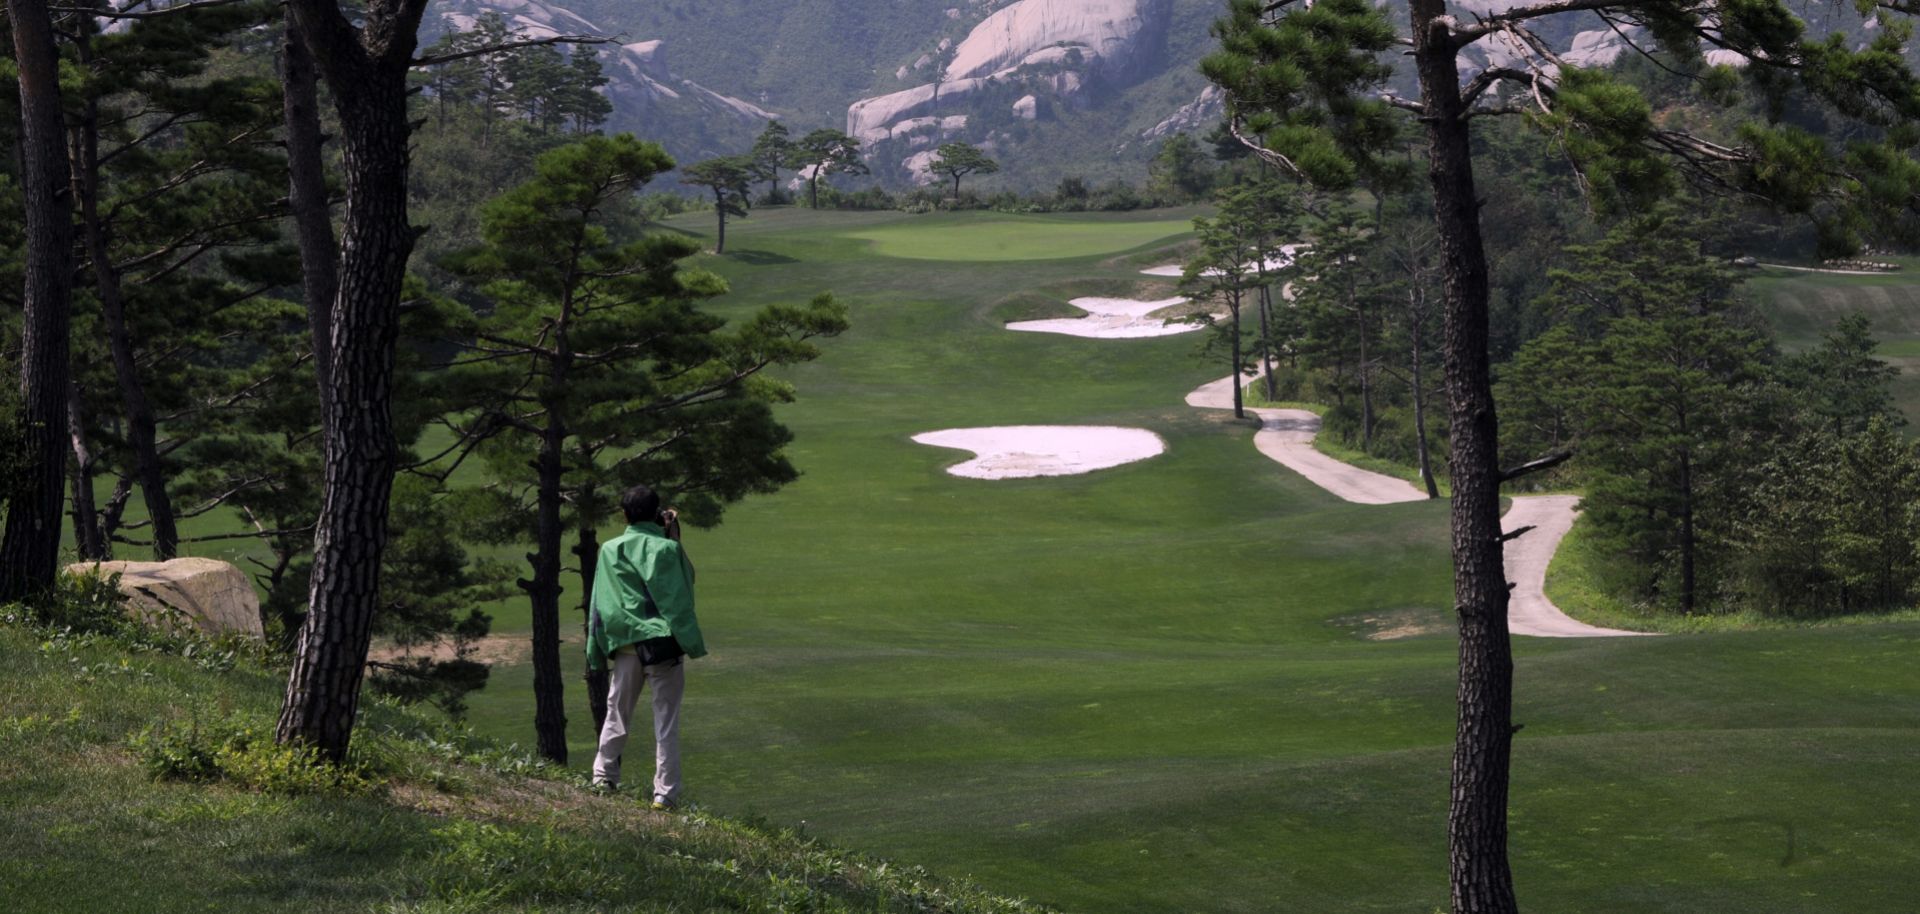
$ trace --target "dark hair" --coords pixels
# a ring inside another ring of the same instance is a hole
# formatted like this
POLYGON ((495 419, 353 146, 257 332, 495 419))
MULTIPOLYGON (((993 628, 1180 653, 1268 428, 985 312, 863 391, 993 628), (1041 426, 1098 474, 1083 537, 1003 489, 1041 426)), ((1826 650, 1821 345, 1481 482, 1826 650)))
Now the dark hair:
POLYGON ((660 512, 661 499, 655 491, 642 483, 627 489, 621 497, 621 505, 628 523, 633 524, 657 522, 660 512))

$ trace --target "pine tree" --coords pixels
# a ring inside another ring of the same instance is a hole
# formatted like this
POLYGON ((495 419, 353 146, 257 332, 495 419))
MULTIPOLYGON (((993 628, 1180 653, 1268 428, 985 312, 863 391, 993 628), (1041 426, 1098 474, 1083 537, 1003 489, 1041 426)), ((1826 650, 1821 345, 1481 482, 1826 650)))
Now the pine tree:
POLYGON ((1246 358, 1242 314, 1247 295, 1255 289, 1259 279, 1249 259, 1255 251, 1256 224, 1242 208, 1224 208, 1219 217, 1195 217, 1193 224, 1199 235, 1200 251, 1184 268, 1181 284, 1182 293, 1198 302, 1216 303, 1227 308, 1227 321, 1222 325, 1209 311, 1198 312, 1190 319, 1216 328, 1206 345, 1208 351, 1225 349, 1233 383, 1233 410, 1236 418, 1245 418, 1243 376, 1250 367, 1246 358))
POLYGON ((729 217, 744 218, 748 215, 750 187, 755 175, 753 162, 745 156, 729 156, 705 160, 688 166, 681 170, 680 178, 683 183, 693 186, 706 188, 712 194, 717 221, 716 254, 725 254, 726 226, 729 217))
POLYGON ((338 247, 336 299, 331 302, 308 301, 311 319, 327 323, 329 379, 322 391, 324 479, 309 592, 309 611, 299 636, 277 734, 279 742, 309 746, 331 763, 345 761, 358 706, 386 542, 389 498, 399 456, 391 412, 398 320, 408 260, 419 234, 407 216, 410 141, 409 76, 425 0, 370 0, 351 19, 335 0, 287 0, 297 33, 329 87, 339 119, 346 203, 338 247))
POLYGON ((596 132, 607 120, 613 111, 613 104, 601 91, 609 82, 600 61, 597 49, 589 45, 576 46, 570 53, 559 113, 572 121, 574 132, 580 134, 596 132))
POLYGON ((45 0, 7 0, 21 108, 20 158, 25 237, 23 316, 19 371, 18 462, 6 500, 7 514, 4 534, 0 536, 0 603, 26 600, 52 587, 61 535, 60 512, 70 388, 69 361, 73 270, 70 185, 63 136, 63 103, 59 61, 51 18, 45 0))
POLYGON ((870 171, 861 157, 859 141, 838 130, 823 128, 809 133, 794 145, 790 166, 805 171, 809 186, 809 206, 815 209, 819 208, 818 189, 820 181, 835 174, 866 175, 870 171))
MULTIPOLYGON (((98 309, 119 402, 113 411, 89 410, 91 418, 123 425, 130 466, 121 473, 140 484, 155 559, 174 558, 179 540, 175 508, 168 486, 174 470, 164 461, 159 441, 160 415, 171 416, 168 448, 181 447, 206 404, 228 398, 210 349, 233 345, 221 331, 247 333, 257 325, 227 326, 227 314, 289 278, 292 260, 275 248, 284 163, 272 150, 272 133, 279 116, 279 95, 270 79, 250 76, 205 77, 214 51, 261 24, 259 8, 237 7, 184 7, 103 35, 96 19, 77 24, 72 39, 77 65, 86 75, 69 132, 74 199, 92 301, 98 309), (218 271, 195 267, 195 263, 222 256, 218 271)), ((90 539, 111 540, 114 524, 78 518, 90 539)), ((184 508, 202 515, 216 505, 184 508)), ((98 435, 82 421, 75 431, 98 435)))
POLYGON ((483 282, 492 307, 473 316, 465 354, 443 380, 451 397, 478 412, 467 430, 476 436, 497 430, 484 452, 501 477, 514 480, 529 463, 536 469, 527 507, 508 512, 533 517, 530 576, 519 583, 532 604, 537 748, 547 758, 564 762, 567 752, 558 637, 563 542, 568 500, 581 504, 582 560, 590 551, 585 540, 617 486, 643 480, 674 495, 694 523, 715 522, 721 504, 752 492, 770 490, 795 476, 780 450, 789 435, 773 421, 769 405, 791 396, 790 387, 759 376, 767 367, 812 359, 811 338, 840 332, 845 310, 824 296, 806 307, 773 306, 736 327, 699 309, 699 303, 726 291, 718 276, 678 265, 699 249, 680 235, 628 236, 632 191, 674 164, 657 145, 624 136, 592 137, 541 156, 535 179, 491 202, 485 213, 485 245, 461 258, 460 272, 483 282))
POLYGON ((768 182, 767 199, 771 202, 781 202, 778 180, 780 168, 789 167, 795 156, 795 144, 790 138, 788 128, 780 122, 770 120, 757 138, 748 156, 754 164, 760 179, 768 182))
POLYGON ((929 174, 949 177, 953 182, 953 195, 956 200, 960 198, 961 179, 970 174, 994 174, 1000 170, 999 163, 971 144, 960 142, 944 143, 936 150, 936 157, 925 166, 929 174))

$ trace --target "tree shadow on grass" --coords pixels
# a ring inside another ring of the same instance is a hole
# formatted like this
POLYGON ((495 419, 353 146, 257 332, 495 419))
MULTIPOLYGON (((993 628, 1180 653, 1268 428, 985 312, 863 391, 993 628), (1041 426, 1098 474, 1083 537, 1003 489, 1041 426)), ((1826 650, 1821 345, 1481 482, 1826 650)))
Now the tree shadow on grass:
POLYGON ((724 256, 752 265, 773 265, 798 263, 796 259, 788 256, 766 251, 733 249, 727 252, 724 256))

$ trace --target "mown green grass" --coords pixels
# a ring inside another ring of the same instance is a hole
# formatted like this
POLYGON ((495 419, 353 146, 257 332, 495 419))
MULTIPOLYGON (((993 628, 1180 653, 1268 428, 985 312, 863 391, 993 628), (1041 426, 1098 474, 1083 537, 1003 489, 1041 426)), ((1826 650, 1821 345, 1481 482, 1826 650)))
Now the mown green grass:
POLYGON ((1117 253, 1191 230, 1190 220, 1157 218, 1148 220, 1107 215, 1090 219, 1084 214, 1020 216, 1014 215, 964 213, 849 233, 848 237, 870 242, 874 253, 885 257, 954 262, 1002 262, 1073 258, 1117 253))
MULTIPOLYGON (((1001 331, 994 308, 1013 294, 1102 278, 1126 278, 1182 241, 1174 237, 1111 256, 991 264, 878 258, 848 231, 870 232, 893 217, 758 213, 738 228, 739 255, 711 261, 735 284, 735 308, 833 289, 852 304, 854 330, 793 376, 802 400, 781 412, 798 436, 790 452, 806 476, 778 494, 748 501, 687 541, 700 569, 700 612, 715 654, 692 667, 684 723, 690 790, 711 807, 798 823, 835 840, 974 876, 1004 890, 1087 911, 1430 911, 1445 904, 1444 817, 1455 683, 1445 505, 1347 506, 1264 459, 1250 446, 1252 427, 1181 403, 1186 391, 1221 374, 1191 336, 1116 342, 1001 331), (1136 424, 1168 440, 1165 456, 1088 476, 993 483, 947 477, 956 453, 911 444, 910 434, 945 427, 1034 422, 1136 424), (1386 616, 1440 633, 1398 640, 1367 640, 1386 616)), ((1513 853, 1523 902, 1535 911, 1895 911, 1920 885, 1920 828, 1901 770, 1920 749, 1920 624, 1911 623, 1611 641, 1518 641, 1513 853)), ((475 726, 525 742, 531 733, 530 674, 515 665, 475 701, 475 726)), ((590 744, 578 695, 570 698, 576 765, 590 744)))

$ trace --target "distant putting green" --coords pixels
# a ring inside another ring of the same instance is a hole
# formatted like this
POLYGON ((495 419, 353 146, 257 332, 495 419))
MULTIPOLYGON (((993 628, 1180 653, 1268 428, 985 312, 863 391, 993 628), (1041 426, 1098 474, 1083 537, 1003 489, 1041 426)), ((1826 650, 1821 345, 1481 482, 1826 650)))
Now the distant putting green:
POLYGON ((891 258, 969 262, 997 262, 1063 259, 1114 254, 1190 232, 1193 226, 1189 220, 1121 221, 1066 220, 1061 218, 1000 216, 989 219, 955 219, 939 217, 846 233, 848 237, 870 242, 875 253, 891 258))
POLYGON ((1892 386, 1896 404, 1916 428, 1920 428, 1920 257, 1880 255, 1876 259, 1896 261, 1905 268, 1893 273, 1870 275, 1790 271, 1767 268, 1751 274, 1743 288, 1767 316, 1785 349, 1798 351, 1817 344, 1821 335, 1846 315, 1867 315, 1880 345, 1879 356, 1903 371, 1892 386))

